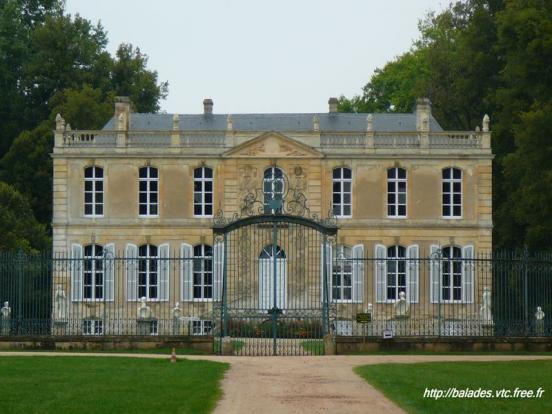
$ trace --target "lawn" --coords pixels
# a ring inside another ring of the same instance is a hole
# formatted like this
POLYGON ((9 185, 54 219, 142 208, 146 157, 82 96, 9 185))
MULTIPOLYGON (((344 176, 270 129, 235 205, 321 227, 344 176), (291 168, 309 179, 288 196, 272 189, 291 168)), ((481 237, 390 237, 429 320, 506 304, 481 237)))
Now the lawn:
POLYGON ((302 342, 301 343, 301 347, 308 353, 312 355, 324 355, 324 344, 323 340, 306 340, 302 342))
POLYGON ((176 363, 171 363, 168 359, 146 359, 114 357, 107 358, 97 357, 0 357, 1 387, 0 396, 0 413, 83 413, 150 413, 154 412, 171 413, 211 413, 222 393, 220 382, 229 364, 205 361, 180 360, 176 363))
POLYGON ((477 413, 552 413, 552 360, 541 361, 481 362, 441 362, 406 364, 386 364, 361 366, 354 369, 357 373, 408 412, 415 413, 437 412, 458 413, 472 412, 477 413), (494 390, 508 389, 513 391, 518 388, 535 392, 540 387, 545 390, 541 398, 440 398, 424 398, 425 389, 438 388, 446 391, 450 386, 460 390, 470 389, 494 390))

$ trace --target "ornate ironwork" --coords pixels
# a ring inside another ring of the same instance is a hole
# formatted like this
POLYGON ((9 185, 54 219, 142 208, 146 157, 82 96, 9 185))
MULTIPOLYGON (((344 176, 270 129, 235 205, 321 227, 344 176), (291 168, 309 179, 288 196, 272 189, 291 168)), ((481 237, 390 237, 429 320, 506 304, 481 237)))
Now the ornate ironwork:
POLYGON ((284 190, 281 196, 269 199, 265 199, 266 195, 261 187, 253 190, 248 190, 242 200, 242 204, 237 212, 230 217, 226 217, 222 209, 218 210, 213 220, 216 227, 224 226, 244 218, 265 214, 284 215, 305 218, 329 227, 337 227, 337 220, 331 207, 328 211, 327 217, 323 218, 319 214, 312 212, 308 204, 306 195, 301 191, 291 185, 290 181, 287 175, 283 173, 284 186, 284 190))

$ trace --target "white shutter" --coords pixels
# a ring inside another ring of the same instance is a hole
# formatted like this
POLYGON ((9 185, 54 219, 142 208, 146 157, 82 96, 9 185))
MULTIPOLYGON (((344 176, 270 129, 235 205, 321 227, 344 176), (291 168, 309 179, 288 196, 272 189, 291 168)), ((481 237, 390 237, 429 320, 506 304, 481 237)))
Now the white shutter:
POLYGON ((277 283, 278 283, 277 290, 277 307, 281 309, 285 309, 287 301, 287 259, 277 259, 277 270, 278 274, 277 283))
POLYGON ((217 242, 214 247, 213 260, 213 290, 214 288, 213 296, 214 301, 220 301, 222 297, 222 286, 224 267, 224 242, 217 242))
POLYGON ((320 294, 321 296, 321 302, 324 302, 324 269, 326 269, 327 284, 328 294, 328 300, 332 302, 332 287, 333 267, 332 246, 330 242, 326 242, 321 244, 321 257, 320 255, 321 264, 320 268, 321 290, 320 294))
POLYGON ((193 248, 190 244, 182 243, 181 245, 180 270, 181 300, 186 301, 193 301, 193 248))
POLYGON ((259 291, 260 309, 268 309, 271 301, 270 293, 271 291, 271 284, 273 279, 272 274, 273 269, 272 260, 265 258, 260 258, 259 261, 259 291))
POLYGON ((375 254, 374 269, 376 293, 376 302, 381 303, 386 301, 386 285, 387 253, 387 249, 384 245, 376 244, 375 247, 375 254))
POLYGON ((353 245, 352 254, 353 261, 352 266, 352 292, 353 302, 359 303, 363 303, 364 281, 364 244, 359 244, 354 246, 353 245))
POLYGON ((407 262, 406 271, 407 279, 408 299, 410 303, 417 303, 419 300, 419 245, 412 245, 407 247, 407 262))
POLYGON ((72 244, 71 247, 70 270, 71 274, 71 297, 72 301, 81 301, 83 298, 83 249, 82 245, 78 244, 72 244))
POLYGON ((169 293, 170 285, 169 287, 170 267, 170 248, 169 244, 163 244, 159 246, 159 262, 158 260, 159 268, 159 301, 169 301, 169 293))
POLYGON ((126 279, 127 301, 136 301, 137 299, 138 287, 137 283, 138 275, 138 249, 136 245, 132 244, 127 244, 125 251, 126 279))
POLYGON ((437 257, 437 251, 441 248, 436 245, 430 245, 430 291, 431 303, 438 303, 440 300, 440 290, 441 282, 440 284, 441 274, 441 257, 437 257))
POLYGON ((472 303, 474 294, 474 271, 475 267, 474 258, 474 245, 468 245, 463 247, 462 258, 462 298, 463 302, 468 303, 472 303))
POLYGON ((116 263, 115 258, 115 245, 112 243, 105 245, 104 250, 104 258, 103 262, 104 268, 104 299, 107 301, 114 301, 114 290, 115 268, 116 263))

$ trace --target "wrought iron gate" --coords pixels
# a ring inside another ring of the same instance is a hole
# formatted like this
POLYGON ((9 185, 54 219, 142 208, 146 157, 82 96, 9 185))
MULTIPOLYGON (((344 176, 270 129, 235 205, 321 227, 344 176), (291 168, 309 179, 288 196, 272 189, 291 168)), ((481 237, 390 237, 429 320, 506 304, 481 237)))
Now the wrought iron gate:
POLYGON ((330 308, 329 294, 331 254, 337 228, 311 219, 297 216, 275 213, 248 217, 214 228, 215 245, 224 249, 221 262, 213 265, 223 267, 222 301, 219 309, 215 309, 215 320, 220 321, 216 349, 238 355, 315 355, 324 353, 324 337, 331 333, 331 321, 333 312, 330 308))

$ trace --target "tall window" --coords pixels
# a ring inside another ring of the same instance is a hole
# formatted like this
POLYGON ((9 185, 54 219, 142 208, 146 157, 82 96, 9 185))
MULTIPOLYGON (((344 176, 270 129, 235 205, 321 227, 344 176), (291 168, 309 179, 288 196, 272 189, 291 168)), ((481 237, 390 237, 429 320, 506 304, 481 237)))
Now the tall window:
POLYGON ((333 208, 333 214, 338 217, 351 217, 352 205, 352 171, 348 168, 337 168, 333 170, 333 196, 332 200, 333 208))
POLYGON ((332 280, 332 300, 343 301, 352 301, 352 255, 351 248, 339 244, 334 251, 334 262, 332 280))
POLYGON ((442 211, 443 217, 451 218, 456 217, 462 217, 462 170, 457 168, 447 168, 442 170, 442 211))
POLYGON ((154 299, 158 299, 159 281, 159 274, 158 251, 157 246, 151 245, 140 245, 138 257, 139 261, 138 272, 138 297, 140 298, 145 297, 150 300, 154 299))
POLYGON ((446 301, 462 301, 462 250, 458 247, 450 246, 442 248, 442 255, 443 259, 442 264, 441 300, 446 301))
POLYGON ((391 168, 387 170, 387 189, 388 211, 388 217, 406 217, 406 185, 407 183, 406 170, 401 168, 391 168))
POLYGON ((278 201, 283 202, 284 186, 284 179, 282 170, 277 167, 266 168, 264 175, 263 183, 264 203, 264 210, 265 214, 275 213, 279 213, 282 211, 281 206, 276 209, 273 208, 278 201))
POLYGON ((101 167, 93 166, 91 167, 87 167, 84 172, 84 212, 85 216, 95 217, 96 216, 103 216, 103 197, 104 193, 103 182, 103 170, 101 167))
POLYGON ((104 297, 104 269, 103 262, 104 250, 101 245, 93 244, 84 246, 83 279, 83 299, 88 300, 102 300, 104 297))
POLYGON ((204 167, 194 169, 194 216, 205 217, 211 217, 213 213, 213 173, 211 168, 204 167))
POLYGON ((392 246, 387 249, 387 300, 389 301, 398 300, 400 292, 406 292, 406 248, 401 246, 392 246))
POLYGON ((140 168, 139 173, 139 216, 158 216, 158 169, 149 166, 147 167, 140 168))
POLYGON ((201 244, 194 247, 193 272, 193 289, 194 299, 213 299, 213 257, 212 246, 201 244))

